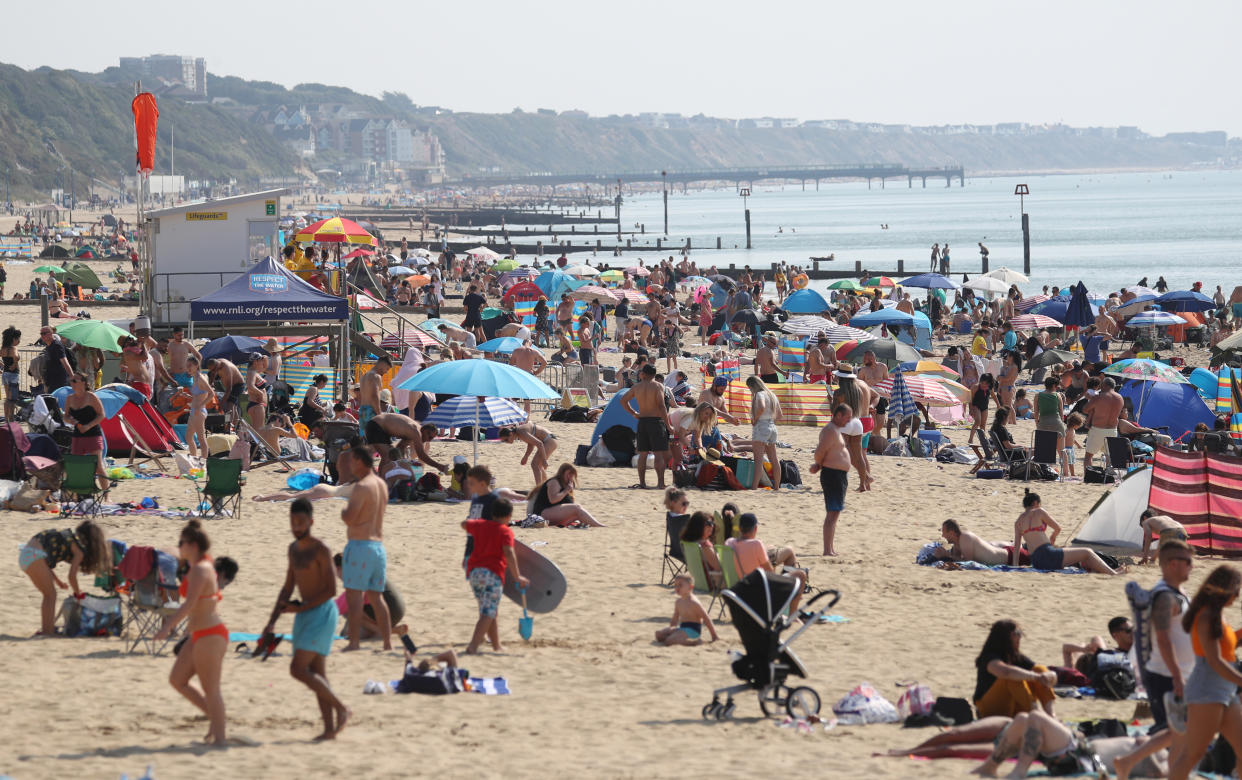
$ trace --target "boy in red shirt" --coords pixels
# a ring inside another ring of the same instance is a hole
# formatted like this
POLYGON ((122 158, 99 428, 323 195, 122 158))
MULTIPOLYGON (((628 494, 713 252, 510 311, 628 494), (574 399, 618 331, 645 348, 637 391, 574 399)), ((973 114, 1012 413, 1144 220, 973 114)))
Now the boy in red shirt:
MULTIPOLYGON (((470 642, 464 652, 477 655, 479 646, 485 638, 489 639, 495 651, 504 651, 498 636, 497 615, 507 566, 511 567, 518 583, 524 588, 529 585, 529 580, 521 575, 513 548, 514 536, 508 524, 512 514, 512 503, 506 499, 496 498, 486 508, 481 518, 463 521, 462 526, 474 542, 466 567, 474 595, 479 604, 479 617, 470 642)), ((476 481, 472 475, 467 477, 468 482, 476 481)), ((486 493, 488 485, 484 485, 481 489, 486 493)))

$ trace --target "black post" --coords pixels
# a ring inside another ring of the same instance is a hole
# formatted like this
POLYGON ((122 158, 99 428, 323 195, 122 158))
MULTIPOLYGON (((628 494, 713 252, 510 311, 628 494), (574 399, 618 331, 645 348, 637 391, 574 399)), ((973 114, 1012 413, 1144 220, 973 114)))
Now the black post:
POLYGON ((752 249, 751 232, 751 214, 748 208, 745 211, 746 242, 746 249, 752 249))
POLYGON ((1023 247, 1024 251, 1024 266, 1023 273, 1029 276, 1031 272, 1030 239, 1029 224, 1029 215, 1023 212, 1022 217, 1023 247))
POLYGON ((661 172, 662 177, 664 224, 664 235, 667 236, 669 223, 668 214, 668 193, 666 171, 661 172))

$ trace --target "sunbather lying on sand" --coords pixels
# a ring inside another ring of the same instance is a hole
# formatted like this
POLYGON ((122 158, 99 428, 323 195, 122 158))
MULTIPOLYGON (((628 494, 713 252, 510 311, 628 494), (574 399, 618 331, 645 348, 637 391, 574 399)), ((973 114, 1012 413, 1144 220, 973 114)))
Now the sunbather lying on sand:
MULTIPOLYGON (((997 545, 986 541, 970 531, 962 531, 958 523, 952 519, 948 519, 941 525, 941 534, 950 544, 949 548, 940 548, 936 553, 937 558, 955 561, 972 561, 991 566, 1009 564, 1013 548, 1008 545, 997 545)), ((1029 565, 1029 557, 1024 549, 1020 556, 1020 565, 1029 565)))

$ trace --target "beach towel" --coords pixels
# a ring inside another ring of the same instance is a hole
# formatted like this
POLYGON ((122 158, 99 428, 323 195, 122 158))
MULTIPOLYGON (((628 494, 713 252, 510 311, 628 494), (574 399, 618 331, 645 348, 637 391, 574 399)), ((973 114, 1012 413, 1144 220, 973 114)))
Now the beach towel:
POLYGON ((488 695, 509 695, 511 692, 504 677, 492 677, 488 678, 480 677, 470 677, 468 680, 470 692, 488 695))
POLYGON ((1081 574, 1088 573, 1083 569, 1075 566, 1067 567, 1051 572, 1027 566, 995 565, 987 565, 973 561, 950 561, 938 559, 934 556, 935 549, 941 545, 936 542, 931 542, 922 546, 916 555, 916 564, 940 569, 975 571, 1046 573, 1081 574))

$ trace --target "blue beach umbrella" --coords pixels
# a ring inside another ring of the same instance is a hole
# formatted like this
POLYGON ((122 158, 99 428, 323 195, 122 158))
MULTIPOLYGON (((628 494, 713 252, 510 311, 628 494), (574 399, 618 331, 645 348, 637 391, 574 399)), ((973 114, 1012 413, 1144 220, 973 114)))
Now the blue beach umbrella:
POLYGON ((904 280, 899 283, 904 287, 928 289, 960 289, 961 285, 946 277, 937 273, 922 273, 904 280))
POLYGON ((203 362, 213 358, 225 359, 235 363, 240 362, 249 362, 250 357, 255 354, 268 355, 264 348, 265 342, 251 337, 226 335, 212 340, 200 350, 203 362))
POLYGON ((1215 302, 1207 296, 1201 293, 1193 291, 1172 291, 1158 297, 1155 302, 1165 309, 1171 311, 1184 311, 1199 312, 1217 309, 1215 302))
POLYGON ((1080 281, 1074 288, 1063 322, 1067 326, 1085 327, 1094 323, 1095 318, 1091 304, 1088 299, 1087 291, 1085 285, 1080 281))
POLYGON ((1064 324, 1069 303, 1067 299, 1054 298, 1037 305, 1030 310, 1030 313, 1047 316, 1064 324))
POLYGON ((427 417, 423 422, 435 425, 440 428, 456 428, 471 425, 482 427, 497 427, 521 423, 529 417, 515 402, 501 398, 480 398, 472 396, 454 396, 438 406, 427 417))
POLYGON ((857 315, 850 320, 850 326, 855 327, 869 327, 875 325, 913 325, 916 319, 911 315, 893 308, 885 308, 880 310, 857 315))
POLYGON ((1159 327, 1184 323, 1187 321, 1178 315, 1167 312, 1151 310, 1138 314, 1126 321, 1127 327, 1159 327))
POLYGON ((906 384, 902 370, 898 369, 892 374, 892 386, 889 405, 887 411, 889 418, 903 419, 910 416, 918 414, 918 410, 906 384))
POLYGON ((516 349, 522 345, 522 340, 514 337, 501 337, 486 341, 478 345, 477 349, 482 352, 487 353, 510 354, 516 349))
POLYGON ((781 306, 785 311, 794 314, 819 314, 832 308, 829 303, 818 291, 807 288, 795 292, 788 296, 781 306))

